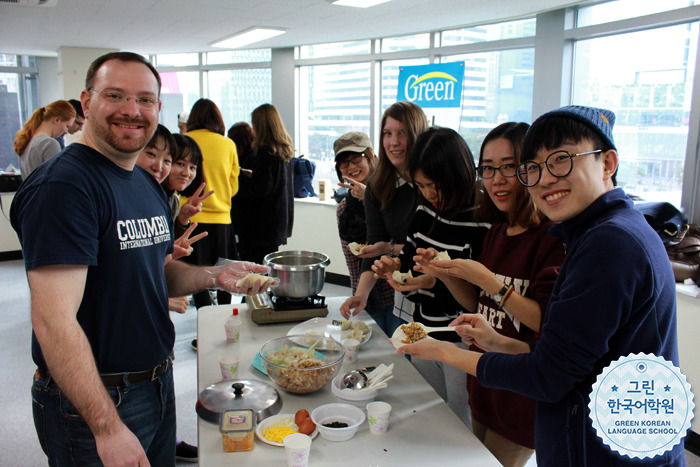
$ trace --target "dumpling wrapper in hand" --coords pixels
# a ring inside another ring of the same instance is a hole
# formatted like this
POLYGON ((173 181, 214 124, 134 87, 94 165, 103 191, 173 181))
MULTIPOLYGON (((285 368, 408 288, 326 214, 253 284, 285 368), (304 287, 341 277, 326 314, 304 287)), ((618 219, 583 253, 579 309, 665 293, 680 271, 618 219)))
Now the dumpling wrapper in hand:
POLYGON ((401 272, 397 270, 392 273, 392 279, 396 282, 402 284, 404 284, 407 279, 413 277, 412 272, 410 271, 406 273, 401 273, 401 272))
POLYGON ((441 251, 435 256, 434 260, 451 260, 449 253, 446 251, 441 251))
POLYGON ((257 282, 262 287, 267 284, 273 285, 275 282, 274 278, 257 273, 250 273, 236 282, 236 287, 244 287, 247 280, 250 285, 249 288, 252 288, 257 282))
POLYGON ((356 242, 352 242, 348 244, 348 247, 351 253, 357 256, 358 256, 362 253, 363 249, 367 247, 369 245, 365 244, 361 244, 356 242))

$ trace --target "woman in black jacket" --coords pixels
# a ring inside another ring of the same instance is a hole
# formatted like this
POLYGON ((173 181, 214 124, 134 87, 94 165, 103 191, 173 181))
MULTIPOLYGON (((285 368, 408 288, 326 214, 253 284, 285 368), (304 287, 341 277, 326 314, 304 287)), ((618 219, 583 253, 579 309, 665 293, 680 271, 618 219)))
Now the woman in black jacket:
POLYGON ((255 136, 252 145, 255 155, 251 173, 244 172, 240 179, 240 190, 250 201, 241 207, 241 242, 246 245, 246 251, 242 259, 258 263, 262 263, 267 254, 277 251, 280 245, 285 244, 292 232, 294 204, 293 193, 293 169, 291 161, 294 151, 291 138, 287 132, 277 109, 270 104, 263 104, 253 111, 251 117, 255 136))

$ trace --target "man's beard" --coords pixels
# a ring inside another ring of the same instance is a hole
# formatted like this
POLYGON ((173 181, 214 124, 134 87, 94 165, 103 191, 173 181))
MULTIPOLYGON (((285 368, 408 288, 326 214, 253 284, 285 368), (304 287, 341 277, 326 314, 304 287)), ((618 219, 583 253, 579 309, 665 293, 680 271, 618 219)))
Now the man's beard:
POLYGON ((141 151, 146 145, 154 133, 154 131, 148 131, 148 123, 141 120, 135 120, 131 122, 120 121, 121 124, 136 124, 143 127, 143 133, 140 135, 123 134, 119 136, 114 130, 111 122, 107 122, 103 125, 97 125, 96 130, 97 136, 114 149, 120 152, 130 154, 141 151))

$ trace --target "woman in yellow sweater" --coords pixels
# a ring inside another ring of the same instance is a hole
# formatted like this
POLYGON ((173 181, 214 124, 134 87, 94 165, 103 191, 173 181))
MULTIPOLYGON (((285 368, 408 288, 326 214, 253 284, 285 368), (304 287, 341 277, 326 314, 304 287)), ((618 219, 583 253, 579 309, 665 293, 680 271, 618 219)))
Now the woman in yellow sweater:
MULTIPOLYGON (((213 190, 214 194, 205 199, 199 205, 202 211, 191 218, 191 222, 198 222, 198 230, 208 231, 208 236, 200 240, 192 255, 184 259, 192 264, 203 265, 215 265, 219 258, 237 259, 237 255, 231 223, 231 198, 238 192, 238 178, 240 170, 235 144, 225 136, 225 125, 221 114, 215 103, 208 99, 199 99, 192 108, 187 123, 187 135, 196 141, 201 149, 203 160, 203 170, 207 184, 205 191, 213 190)), ((194 295, 196 308, 212 304, 208 290, 194 295)), ((218 304, 231 303, 231 297, 228 292, 217 291, 218 304)), ((187 199, 183 197, 180 204, 186 203, 187 199)))

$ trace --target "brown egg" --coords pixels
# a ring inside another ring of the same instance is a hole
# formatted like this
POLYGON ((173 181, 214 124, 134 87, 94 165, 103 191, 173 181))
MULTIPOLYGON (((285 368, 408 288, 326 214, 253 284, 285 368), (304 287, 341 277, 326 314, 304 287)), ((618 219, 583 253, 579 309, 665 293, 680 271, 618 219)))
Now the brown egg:
POLYGON ((312 418, 307 418, 301 422, 301 425, 299 425, 299 433, 310 435, 315 430, 316 426, 312 420, 310 419, 312 418))
POLYGON ((297 411, 295 415, 295 424, 297 424, 297 426, 300 426, 302 421, 308 418, 310 418, 309 412, 306 410, 302 409, 298 411, 297 411))

